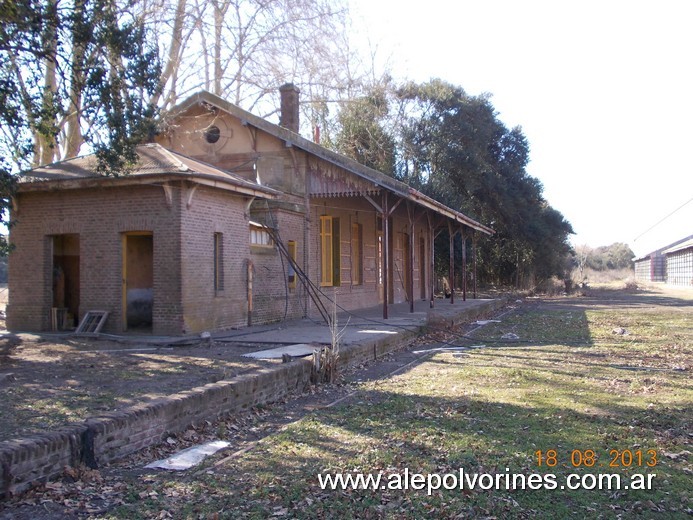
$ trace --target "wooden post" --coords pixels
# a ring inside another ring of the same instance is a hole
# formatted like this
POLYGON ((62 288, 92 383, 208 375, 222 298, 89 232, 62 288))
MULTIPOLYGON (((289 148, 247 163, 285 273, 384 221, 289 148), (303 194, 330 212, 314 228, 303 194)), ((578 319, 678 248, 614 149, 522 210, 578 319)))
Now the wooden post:
POLYGON ((389 274, 388 270, 389 264, 389 223, 388 194, 386 190, 383 190, 382 201, 383 233, 382 257, 383 281, 383 319, 388 319, 389 278, 389 274))
POLYGON ((467 297, 467 274, 466 251, 466 237, 463 226, 460 231, 461 234, 462 244, 462 281, 463 301, 466 301, 467 297))
POLYGON ((434 264, 435 260, 435 233, 432 220, 429 212, 428 215, 429 239, 429 245, 430 261, 428 265, 429 273, 430 308, 434 308, 435 304, 434 291, 435 293, 435 268, 434 264))
POLYGON ((473 260, 473 298, 477 300, 477 257, 476 253, 477 241, 477 235, 476 231, 472 231, 472 242, 473 250, 472 248, 473 260))
POLYGON ((409 305, 410 313, 414 313, 414 267, 415 253, 414 255, 415 247, 415 235, 414 208, 408 202, 407 206, 409 221, 409 262, 408 285, 407 290, 409 294, 409 305))
POLYGON ((456 233, 453 232, 453 227, 451 222, 448 222, 449 240, 449 272, 450 294, 450 303, 454 305, 455 281, 454 258, 454 237, 456 233))

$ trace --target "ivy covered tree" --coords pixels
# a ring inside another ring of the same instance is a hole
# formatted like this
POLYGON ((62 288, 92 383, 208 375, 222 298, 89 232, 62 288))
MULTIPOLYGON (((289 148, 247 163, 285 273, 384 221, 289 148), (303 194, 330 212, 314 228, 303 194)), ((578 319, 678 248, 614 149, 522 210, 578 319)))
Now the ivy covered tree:
POLYGON ((15 172, 77 155, 85 144, 98 153, 104 173, 113 173, 121 170, 133 159, 132 150, 152 129, 155 107, 149 102, 159 86, 160 70, 157 47, 148 39, 144 21, 115 0, 77 0, 66 2, 55 0, 0 0, 0 96, 1 150, 15 172))
POLYGON ((144 21, 131 12, 127 3, 120 4, 114 0, 0 0, 0 174, 1 220, 6 222, 8 201, 15 188, 14 174, 27 169, 77 155, 85 144, 98 155, 98 170, 105 174, 115 175, 126 171, 135 158, 134 146, 147 137, 152 130, 156 109, 150 101, 159 87, 160 68, 157 47, 148 39, 144 21))

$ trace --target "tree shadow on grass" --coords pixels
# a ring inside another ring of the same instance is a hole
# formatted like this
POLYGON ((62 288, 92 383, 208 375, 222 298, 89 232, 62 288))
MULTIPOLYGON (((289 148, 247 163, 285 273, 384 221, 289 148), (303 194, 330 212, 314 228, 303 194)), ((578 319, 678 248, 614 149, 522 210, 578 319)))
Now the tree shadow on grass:
MULTIPOLYGON (((608 399, 577 396, 573 402, 552 402, 552 394, 572 394, 574 386, 538 377, 531 384, 545 385, 549 391, 544 401, 538 400, 526 406, 466 395, 458 398, 424 395, 411 391, 372 390, 359 393, 354 399, 316 413, 263 442, 262 446, 222 467, 222 475, 244 475, 233 489, 221 490, 213 496, 205 495, 205 500, 219 500, 231 508, 253 508, 260 513, 272 515, 279 508, 291 508, 301 501, 301 517, 315 518, 330 510, 346 512, 341 518, 362 514, 366 506, 395 502, 401 515, 375 514, 374 518, 416 518, 436 507, 436 517, 451 518, 463 512, 473 517, 482 513, 507 517, 580 515, 591 518, 590 510, 604 514, 634 511, 634 503, 651 500, 655 508, 664 512, 679 507, 687 489, 686 461, 666 459, 665 452, 683 449, 691 423, 691 411, 685 406, 654 409, 608 399), (466 493, 440 490, 429 497, 426 492, 331 490, 320 490, 318 474, 335 473, 391 474, 418 473, 457 474, 461 468, 467 473, 557 474, 560 482, 570 473, 615 473, 628 480, 633 473, 659 473, 658 488, 650 491, 628 490, 473 490, 466 493), (657 464, 653 469, 645 464, 653 459, 646 454, 641 465, 625 467, 611 450, 636 452, 639 448, 645 454, 649 448, 657 450, 657 464), (592 449, 597 456, 594 467, 576 466, 574 461, 592 449), (550 468, 537 452, 556 449, 558 464, 550 468), (608 467, 615 458, 620 465, 608 467)), ((216 475, 207 477, 208 481, 220 478, 216 475)))
MULTIPOLYGON (((238 464, 268 473, 294 475, 291 493, 279 491, 263 504, 253 502, 258 492, 257 483, 246 484, 243 500, 226 495, 227 504, 255 504, 257 511, 271 515, 276 507, 291 507, 291 496, 320 497, 319 507, 310 504, 301 510, 303 518, 320 518, 327 511, 344 511, 360 517, 368 504, 392 509, 375 509, 377 518, 413 518, 429 516, 432 509, 437 517, 569 517, 598 517, 676 515, 686 500, 689 481, 685 452, 693 419, 687 396, 692 387, 684 370, 640 371, 622 364, 629 354, 627 340, 614 335, 605 351, 602 339, 593 339, 585 310, 580 302, 564 307, 549 303, 521 309, 521 318, 543 320, 551 335, 524 344, 492 343, 485 348, 443 353, 405 367, 396 376, 383 383, 383 388, 359 392, 354 398, 311 416, 311 434, 307 436, 300 422, 287 430, 288 450, 274 452, 270 444, 259 457, 238 464), (317 473, 332 472, 400 474, 406 470, 419 473, 456 473, 460 468, 475 473, 553 473, 564 479, 569 473, 615 473, 627 481, 633 473, 657 473, 656 487, 651 490, 554 490, 448 491, 433 494, 372 491, 325 492, 318 487, 317 473), (595 466, 575 465, 589 450, 596 454, 595 466), (640 456, 640 463, 626 465, 618 455, 626 452, 640 456), (547 467, 545 458, 547 450, 557 450, 557 467, 547 467), (648 467, 650 449, 656 450, 656 467, 648 467), (440 374, 460 370, 455 381, 447 380, 440 374), (566 311, 570 316, 570 328, 560 330, 566 311), (317 454, 299 449, 303 445, 319 447, 317 454), (485 393, 474 388, 496 386, 498 390, 485 393), (476 371, 474 377, 467 375, 467 369, 476 371), (490 374, 485 385, 483 373, 490 374)), ((483 329, 486 339, 498 337, 513 321, 505 318, 496 328, 483 329)), ((660 298, 656 304, 685 310, 686 300, 660 298)), ((623 297, 624 309, 653 303, 646 297, 642 300, 623 297)), ((521 335, 534 327, 531 320, 518 330, 521 335)))
POLYGON ((226 353, 223 347, 216 349, 207 347, 142 351, 125 349, 81 351, 84 341, 72 339, 24 342, 21 337, 13 336, 0 340, 0 347, 5 355, 0 354, 0 383, 0 441, 27 435, 126 407, 214 382, 266 366, 267 362, 222 355, 226 353))

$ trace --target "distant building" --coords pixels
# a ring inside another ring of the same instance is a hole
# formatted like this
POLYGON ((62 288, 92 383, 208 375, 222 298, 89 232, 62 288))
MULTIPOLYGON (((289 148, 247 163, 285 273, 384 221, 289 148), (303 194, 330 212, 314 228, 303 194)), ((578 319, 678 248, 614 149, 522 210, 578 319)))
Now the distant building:
POLYGON ((666 262, 667 283, 672 285, 693 287, 693 239, 689 239, 664 251, 666 262))
POLYGON ((635 260, 635 276, 637 281, 648 283, 653 282, 663 282, 671 285, 693 287, 693 234, 685 238, 654 251, 635 260))

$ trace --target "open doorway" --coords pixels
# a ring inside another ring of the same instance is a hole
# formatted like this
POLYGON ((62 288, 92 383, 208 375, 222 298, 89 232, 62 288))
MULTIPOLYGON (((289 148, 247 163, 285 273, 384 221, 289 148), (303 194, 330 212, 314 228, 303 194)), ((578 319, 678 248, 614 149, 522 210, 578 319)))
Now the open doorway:
POLYGON ((80 292, 80 237, 76 234, 53 235, 52 240, 52 329, 57 330, 63 330, 75 328, 79 320, 80 292))
POLYGON ((425 239, 422 235, 419 239, 419 267, 420 289, 420 296, 421 300, 426 300, 426 279, 427 267, 428 267, 426 259, 426 244, 425 239))
POLYGON ((406 233, 402 233, 403 266, 403 279, 404 289, 406 297, 406 301, 411 302, 413 299, 413 294, 410 294, 410 291, 413 292, 412 277, 411 252, 410 247, 411 249, 410 236, 406 233))
POLYGON ((122 235, 123 273, 123 330, 131 331, 152 332, 153 302, 153 237, 151 232, 135 232, 122 235))

